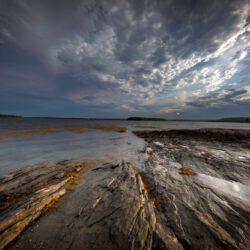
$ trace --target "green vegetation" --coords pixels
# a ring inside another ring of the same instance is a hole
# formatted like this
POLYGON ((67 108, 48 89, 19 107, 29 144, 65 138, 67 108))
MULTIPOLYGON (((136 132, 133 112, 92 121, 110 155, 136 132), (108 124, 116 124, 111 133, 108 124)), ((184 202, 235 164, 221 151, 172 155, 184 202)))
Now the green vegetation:
POLYGON ((139 117, 130 117, 126 119, 129 120, 134 120, 141 121, 139 120, 144 121, 168 121, 166 119, 160 118, 153 118, 139 117))

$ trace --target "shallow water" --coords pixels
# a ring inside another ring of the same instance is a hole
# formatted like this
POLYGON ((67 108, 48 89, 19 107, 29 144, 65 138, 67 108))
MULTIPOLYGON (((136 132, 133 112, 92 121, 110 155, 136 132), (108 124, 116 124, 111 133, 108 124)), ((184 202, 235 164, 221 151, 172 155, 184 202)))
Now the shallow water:
POLYGON ((36 118, 24 118, 20 119, 10 118, 0 118, 0 130, 13 131, 20 129, 28 129, 52 127, 79 125, 112 126, 127 127, 127 133, 107 132, 100 130, 89 130, 82 133, 65 132, 40 135, 28 140, 24 140, 20 137, 16 137, 0 140, 0 176, 9 172, 27 165, 34 164, 44 161, 55 161, 63 159, 75 159, 79 160, 94 159, 103 160, 107 159, 112 160, 121 160, 132 161, 139 166, 144 160, 142 154, 138 154, 143 148, 145 144, 143 140, 133 135, 131 131, 139 129, 151 129, 149 128, 139 128, 146 126, 158 127, 165 129, 187 129, 210 128, 223 128, 250 129, 250 124, 238 123, 193 122, 182 122, 174 121, 170 122, 154 121, 136 121, 114 120, 94 120, 72 119, 58 119, 36 118))

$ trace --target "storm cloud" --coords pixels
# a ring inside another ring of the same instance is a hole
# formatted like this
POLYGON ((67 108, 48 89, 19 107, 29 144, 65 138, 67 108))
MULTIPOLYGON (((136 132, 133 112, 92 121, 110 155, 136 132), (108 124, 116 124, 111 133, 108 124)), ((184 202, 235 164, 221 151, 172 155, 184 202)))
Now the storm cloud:
MULTIPOLYGON (((193 108, 198 119, 208 107, 219 107, 223 116, 222 105, 226 110, 232 105, 244 106, 243 114, 249 115, 249 111, 244 107, 249 107, 249 94, 250 8, 249 1, 237 0, 232 1, 178 0, 139 1, 129 0, 95 0, 52 0, 0 0, 0 112, 20 113, 26 115, 49 115, 103 117, 125 117, 129 115, 160 116, 173 118, 180 112, 185 119, 193 108), (33 105, 32 111, 26 111, 29 105, 33 105), (57 108, 49 110, 49 104, 57 108)), ((208 111, 208 118, 213 118, 208 111)))

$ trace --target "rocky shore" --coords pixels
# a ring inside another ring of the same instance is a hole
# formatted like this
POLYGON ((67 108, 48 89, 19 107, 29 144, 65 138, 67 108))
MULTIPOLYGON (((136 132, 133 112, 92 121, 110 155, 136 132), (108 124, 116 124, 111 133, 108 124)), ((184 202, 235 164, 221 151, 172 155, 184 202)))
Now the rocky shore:
POLYGON ((175 235, 182 244, 185 249, 248 249, 250 244, 250 140, 250 130, 201 129, 199 130, 144 131, 136 131, 135 134, 145 139, 148 144, 146 150, 149 156, 145 164, 145 169, 150 177, 156 188, 158 194, 164 199, 165 209, 164 213, 168 227, 172 229, 175 235))
POLYGON ((79 162, 72 160, 60 161, 54 164, 42 163, 38 166, 30 167, 14 172, 0 179, 0 248, 17 249, 174 249, 247 249, 250 244, 250 131, 213 129, 195 130, 149 131, 134 131, 136 135, 144 139, 147 143, 145 150, 140 154, 145 154, 145 163, 141 166, 134 166, 132 162, 105 162, 89 160, 84 162, 79 162))

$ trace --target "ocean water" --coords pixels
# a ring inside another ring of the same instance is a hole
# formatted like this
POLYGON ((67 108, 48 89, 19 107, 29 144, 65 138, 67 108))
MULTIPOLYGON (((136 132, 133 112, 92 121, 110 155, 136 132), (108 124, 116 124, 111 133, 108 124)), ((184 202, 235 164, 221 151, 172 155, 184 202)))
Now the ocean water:
POLYGON ((123 160, 130 161, 138 165, 143 164, 144 158, 144 154, 139 154, 145 146, 144 141, 140 138, 136 137, 132 132, 133 130, 150 129, 156 128, 141 128, 145 126, 151 126, 166 129, 188 129, 211 128, 223 128, 246 129, 250 129, 250 124, 240 123, 195 122, 161 121, 136 121, 114 120, 95 120, 73 119, 59 119, 37 118, 0 118, 0 131, 8 132, 23 129, 35 129, 40 128, 81 125, 108 126, 116 126, 128 128, 125 133, 109 132, 101 130, 95 130, 89 129, 82 133, 66 132, 34 136, 32 139, 25 140, 21 137, 14 137, 2 140, 0 138, 0 177, 12 171, 28 165, 33 165, 43 161, 50 162, 66 159, 74 159, 82 161, 89 159, 106 160, 123 160))

